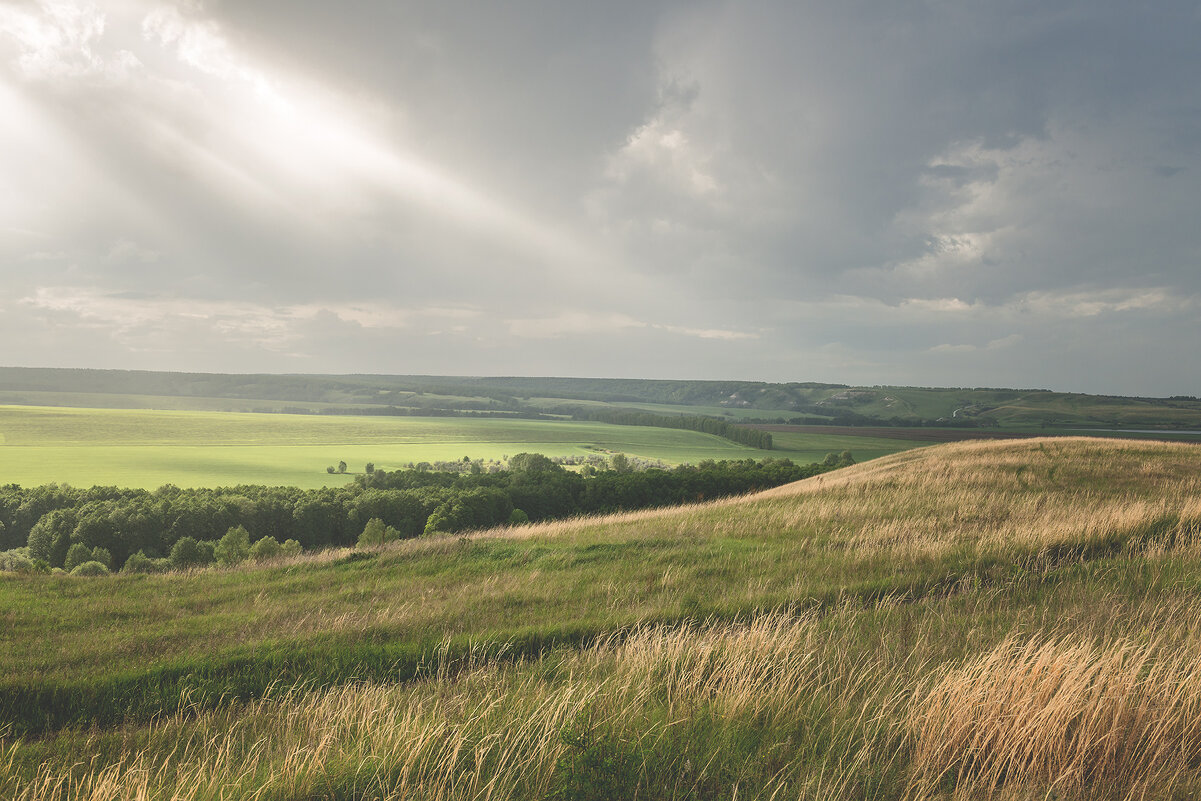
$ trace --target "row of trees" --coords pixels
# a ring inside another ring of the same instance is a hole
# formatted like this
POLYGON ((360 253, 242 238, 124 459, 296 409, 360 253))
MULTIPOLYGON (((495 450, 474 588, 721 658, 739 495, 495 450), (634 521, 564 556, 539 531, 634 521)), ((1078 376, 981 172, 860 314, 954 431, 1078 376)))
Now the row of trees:
POLYGON ((764 450, 773 449, 772 435, 768 432, 737 425, 714 417, 683 415, 661 415, 648 412, 599 410, 597 411, 580 411, 573 414, 573 419, 607 423, 619 425, 644 426, 689 430, 715 435, 737 443, 764 450))
POLYGON ((236 563, 240 558, 263 558, 284 551, 355 545, 372 519, 404 538, 439 532, 455 532, 511 523, 693 502, 766 488, 811 476, 847 461, 800 466, 783 459, 712 461, 669 469, 591 471, 591 475, 573 472, 539 454, 518 454, 510 459, 508 469, 496 472, 456 473, 411 470, 366 472, 344 487, 303 490, 293 487, 243 486, 213 489, 182 489, 168 485, 154 491, 100 487, 81 489, 55 484, 26 489, 13 485, 0 488, 0 550, 62 569, 96 561, 108 569, 122 569, 132 557, 140 569, 160 569, 212 562, 236 563))

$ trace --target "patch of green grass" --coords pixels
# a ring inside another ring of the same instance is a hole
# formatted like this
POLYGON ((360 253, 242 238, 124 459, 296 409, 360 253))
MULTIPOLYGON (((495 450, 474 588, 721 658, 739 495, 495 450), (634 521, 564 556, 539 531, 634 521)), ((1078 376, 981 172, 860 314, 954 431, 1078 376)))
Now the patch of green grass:
POLYGON ((125 409, 98 409, 0 406, 0 482, 27 485, 60 482, 79 486, 108 485, 155 488, 167 483, 183 486, 217 486, 244 483, 314 487, 342 484, 350 477, 326 474, 325 467, 345 460, 353 473, 371 461, 379 469, 394 469, 408 463, 461 460, 464 456, 496 460, 525 451, 557 456, 579 456, 617 452, 673 464, 714 459, 781 457, 804 463, 820 461, 828 451, 850 449, 873 456, 914 446, 899 440, 873 440, 871 447, 859 448, 853 438, 789 435, 785 447, 769 452, 741 446, 715 436, 689 431, 583 422, 456 418, 322 416, 125 409))

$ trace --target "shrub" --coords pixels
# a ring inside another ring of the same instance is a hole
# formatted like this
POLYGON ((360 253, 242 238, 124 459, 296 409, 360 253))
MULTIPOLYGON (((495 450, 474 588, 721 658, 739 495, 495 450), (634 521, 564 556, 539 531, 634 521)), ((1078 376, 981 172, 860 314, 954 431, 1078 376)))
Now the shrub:
POLYGON ((172 568, 180 570, 203 565, 205 553, 197 540, 190 536, 186 536, 179 539, 174 545, 168 558, 172 568))
POLYGON ((303 551, 301 544, 296 539, 288 539, 281 545, 281 554, 285 557, 291 557, 300 555, 303 551))
POLYGON ((510 525, 517 525, 524 524, 529 522, 529 515, 521 509, 515 508, 511 513, 508 521, 510 525))
POLYGON ((249 534, 244 526, 239 525, 229 528, 225 535, 218 541, 215 547, 215 558, 218 563, 227 566, 236 565, 246 560, 250 554, 250 545, 249 534))
POLYGON ((35 572, 35 561, 29 558, 27 548, 21 548, 3 552, 0 552, 0 571, 23 572, 35 572))
POLYGON ((71 575, 88 577, 105 576, 110 574, 109 569, 99 561, 91 560, 82 563, 73 568, 70 572, 71 575))
POLYGON ((71 573, 77 567, 86 562, 93 561, 92 551, 84 545, 80 543, 74 543, 68 550, 64 562, 64 569, 71 573))
POLYGON ((265 562, 279 557, 282 552, 282 547, 278 541, 269 536, 261 539, 254 543, 250 550, 249 556, 256 562, 265 562))
POLYGON ((151 559, 142 551, 138 551, 127 558, 125 563, 121 570, 124 573, 148 573, 155 572, 155 562, 151 559))

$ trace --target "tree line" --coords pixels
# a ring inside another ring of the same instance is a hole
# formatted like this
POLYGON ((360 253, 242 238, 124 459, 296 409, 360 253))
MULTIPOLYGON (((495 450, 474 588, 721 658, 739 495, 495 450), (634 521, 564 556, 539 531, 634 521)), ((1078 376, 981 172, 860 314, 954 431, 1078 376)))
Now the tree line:
POLYGON ((657 427, 695 431, 715 435, 742 445, 770 451, 773 447, 772 435, 768 432, 742 427, 714 417, 683 415, 661 415, 648 412, 596 410, 597 411, 578 411, 573 414, 573 419, 622 425, 657 427))
POLYGON ((261 558, 313 549, 355 545, 371 521, 380 521, 391 538, 408 538, 441 532, 459 532, 507 524, 696 502, 764 489, 805 478, 853 461, 845 452, 820 464, 798 465, 786 459, 710 461, 668 469, 635 470, 618 453, 609 469, 572 471, 537 453, 512 456, 507 469, 494 472, 449 473, 420 470, 374 471, 343 487, 306 490, 293 487, 246 485, 224 488, 180 488, 168 484, 154 491, 100 486, 84 489, 57 484, 28 488, 11 485, 0 488, 0 567, 75 568, 94 561, 109 569, 156 569, 204 564, 218 559, 220 542, 235 529, 245 531, 247 549, 259 548, 252 556, 261 558))

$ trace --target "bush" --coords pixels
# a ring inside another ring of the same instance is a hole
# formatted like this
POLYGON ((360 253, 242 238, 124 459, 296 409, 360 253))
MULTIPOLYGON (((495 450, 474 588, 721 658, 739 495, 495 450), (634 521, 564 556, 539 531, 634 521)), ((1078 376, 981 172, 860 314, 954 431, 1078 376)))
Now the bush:
POLYGON ((303 551, 301 544, 296 539, 288 539, 281 545, 281 555, 285 557, 292 557, 300 555, 303 551))
POLYGON ((172 548, 169 558, 169 563, 173 569, 181 570, 199 566, 204 564, 205 552, 198 541, 189 535, 179 539, 172 548))
POLYGON ((138 551, 127 558, 125 563, 121 570, 124 573, 148 573, 155 572, 155 562, 151 559, 142 551, 138 551))
POLYGON ((0 571, 23 572, 35 572, 35 562, 28 555, 28 548, 21 548, 3 552, 0 552, 0 571))
POLYGON ((529 522, 529 515, 521 509, 515 508, 511 513, 508 521, 510 525, 517 525, 524 524, 529 522))
POLYGON ((64 563, 64 569, 69 572, 73 572, 75 568, 85 563, 93 560, 92 550, 80 543, 74 543, 67 551, 64 563))
POLYGON ((109 569, 101 562, 92 560, 84 562, 76 566, 70 571, 70 575, 87 577, 106 576, 110 574, 109 569))
POLYGON ((225 535, 218 541, 215 547, 215 558, 218 563, 225 566, 236 565, 246 560, 250 554, 250 543, 249 534, 244 526, 239 525, 229 528, 225 535))
POLYGON ((279 542, 272 537, 265 537, 257 541, 251 548, 249 555, 255 562, 263 562, 278 558, 282 553, 282 547, 279 542))

